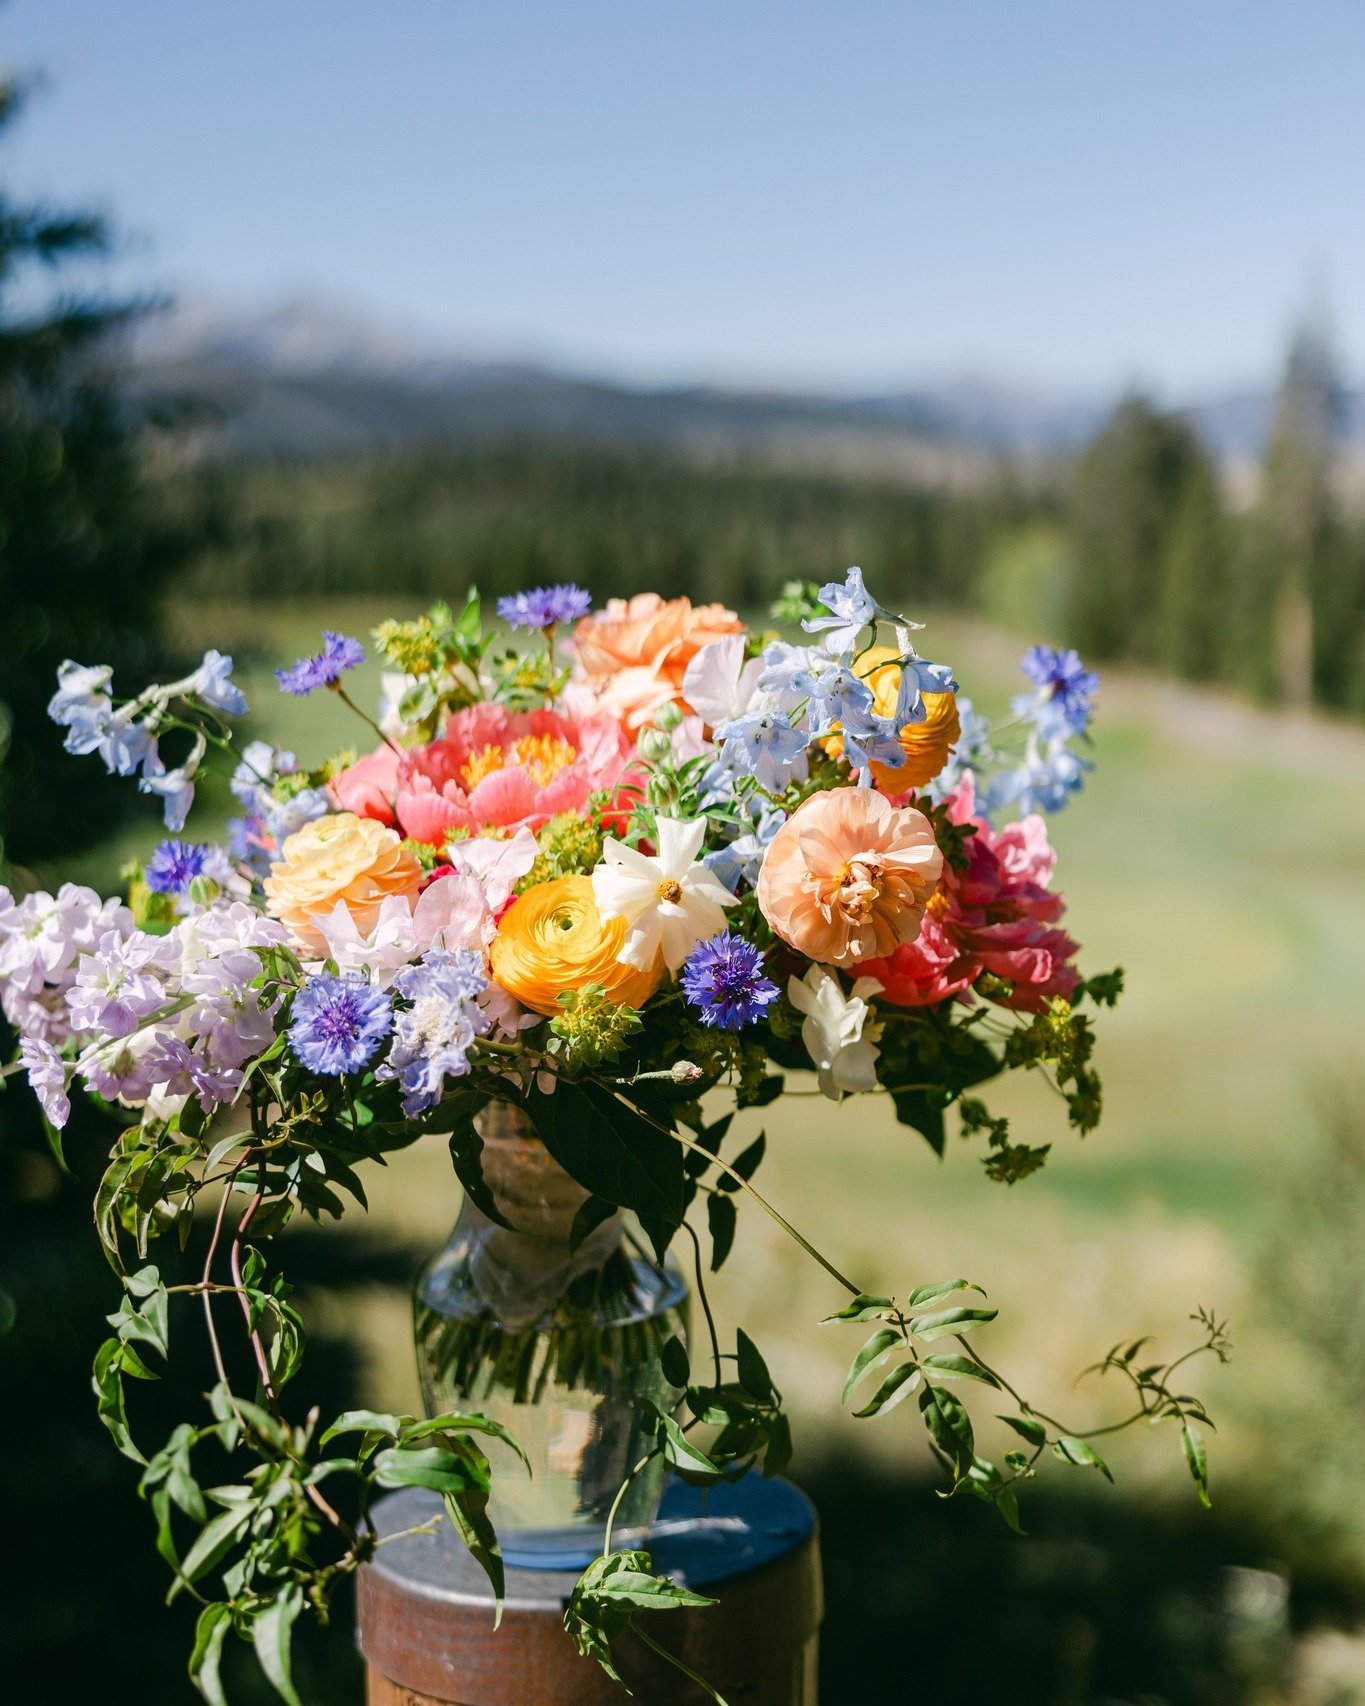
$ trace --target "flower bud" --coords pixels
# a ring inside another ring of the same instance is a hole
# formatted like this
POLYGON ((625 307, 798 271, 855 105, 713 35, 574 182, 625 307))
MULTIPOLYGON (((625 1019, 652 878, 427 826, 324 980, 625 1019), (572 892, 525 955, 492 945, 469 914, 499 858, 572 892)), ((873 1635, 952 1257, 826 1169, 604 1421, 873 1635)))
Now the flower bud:
POLYGON ((658 708, 653 717, 654 728, 670 733, 680 727, 683 720, 683 713, 676 703, 669 701, 658 708))
POLYGON ((704 1077, 703 1069, 696 1063, 689 1060, 677 1061, 671 1068, 669 1076, 673 1083, 680 1085, 694 1084, 704 1077))
POLYGON ((644 728, 637 739, 637 749, 644 760, 652 765, 667 761, 672 755, 672 742, 667 734, 656 728, 644 728))

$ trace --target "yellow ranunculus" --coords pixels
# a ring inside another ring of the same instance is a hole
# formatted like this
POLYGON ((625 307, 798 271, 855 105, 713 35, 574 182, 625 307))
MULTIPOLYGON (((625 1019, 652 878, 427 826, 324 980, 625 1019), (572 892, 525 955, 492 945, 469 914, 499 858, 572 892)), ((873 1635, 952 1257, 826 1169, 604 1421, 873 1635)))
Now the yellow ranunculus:
POLYGON ((330 914, 340 901, 345 904, 362 936, 373 930, 383 901, 390 895, 403 895, 415 902, 423 875, 418 860, 401 842, 397 832, 375 820, 344 812, 317 818, 286 839, 264 882, 268 911, 283 922, 305 954, 322 958, 330 951, 314 920, 330 914))
MULTIPOLYGON (((923 693, 926 720, 902 726, 899 740, 907 760, 900 768, 874 763, 871 768, 876 786, 892 796, 926 785, 943 769, 950 751, 961 733, 955 693, 923 693)), ((901 677, 897 651, 889 647, 873 647, 863 654, 856 666, 858 675, 866 681, 873 692, 875 712, 889 718, 895 711, 901 677)), ((832 757, 843 755, 842 737, 834 733, 823 744, 832 757)))
POLYGON ((611 1002, 640 1007, 658 987, 664 973, 661 961, 646 973, 618 960, 628 931, 623 917, 603 921, 595 903, 590 877, 570 874, 535 886, 516 899, 502 917, 490 951, 493 979, 525 1007, 545 1015, 557 1014, 559 993, 592 983, 602 986, 611 1002))

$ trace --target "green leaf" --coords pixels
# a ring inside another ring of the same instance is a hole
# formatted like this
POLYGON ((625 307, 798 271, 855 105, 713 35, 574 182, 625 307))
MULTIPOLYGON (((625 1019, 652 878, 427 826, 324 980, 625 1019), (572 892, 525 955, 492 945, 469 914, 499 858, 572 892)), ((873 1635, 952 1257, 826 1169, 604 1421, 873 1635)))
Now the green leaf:
POLYGON ((1018 1500, 1012 1488, 1003 1486, 997 1493, 994 1501, 997 1509, 1009 1527, 1017 1534, 1024 1536, 1026 1532, 1021 1523, 1018 1500))
POLYGON ((550 1096, 534 1088, 528 1098, 528 1112, 547 1150, 582 1187, 610 1203, 678 1226, 683 1216, 685 1175, 682 1145, 607 1088, 590 1081, 575 1083, 560 1081, 550 1096))
POLYGON ((769 1402, 773 1395, 772 1381, 764 1359, 753 1342, 741 1328, 736 1330, 738 1375, 740 1383, 752 1399, 761 1404, 769 1402))
POLYGON ((977 1309, 958 1307, 951 1309, 916 1317, 909 1322, 910 1332, 923 1339, 932 1340, 944 1336, 965 1333, 974 1327, 994 1320, 999 1312, 995 1309, 977 1309))
POLYGON ((926 1427, 936 1446, 953 1464, 955 1481, 967 1475, 974 1464, 974 1436, 970 1417, 961 1402, 950 1391, 926 1383, 920 1395, 919 1404, 926 1427))
POLYGON ((1022 1438, 1035 1447, 1041 1447, 1047 1443, 1047 1430, 1043 1424, 1032 1417, 999 1415, 997 1419, 1003 1422, 1022 1438))
POLYGON ((420 1486, 445 1494, 459 1494, 476 1487, 486 1490, 489 1483, 486 1459, 482 1469, 468 1457, 440 1447, 419 1450, 391 1449, 379 1453, 374 1460, 375 1481, 381 1486, 389 1489, 407 1486, 420 1486))
POLYGON ((179 1579, 173 1583, 167 1597, 167 1603, 171 1602, 185 1585, 194 1583, 220 1563, 254 1515, 253 1505, 247 1504, 224 1510, 203 1528, 184 1558, 179 1579))
POLYGON ((374 1433, 393 1438, 397 1437, 403 1425, 403 1419, 395 1415, 362 1409, 345 1412, 334 1421, 320 1437, 319 1446, 326 1445, 336 1438, 352 1432, 374 1433))
POLYGON ((487 1513, 488 1495, 486 1488, 474 1488, 443 1494, 443 1502, 448 1518, 475 1560, 484 1570, 495 1595, 494 1629, 499 1627, 503 1613, 505 1593, 505 1575, 503 1559, 495 1531, 487 1513))
POLYGON ((527 1455, 513 1434, 503 1425, 479 1413, 447 1413, 436 1417, 415 1421, 406 1421, 401 1428, 400 1437, 404 1446, 435 1434, 461 1436, 473 1433, 496 1438, 509 1447, 530 1472, 531 1466, 527 1455))
POLYGON ((923 1306, 955 1291, 963 1289, 980 1290, 965 1279, 960 1278, 954 1280, 921 1286, 911 1292, 906 1301, 906 1310, 912 1310, 923 1306))
POLYGON ((998 1379, 980 1364, 966 1356, 951 1354, 932 1354, 922 1358, 923 1366, 947 1378, 959 1377, 975 1380, 999 1389, 998 1379))
POLYGON ((674 1419, 664 1411, 655 1406, 661 1425, 660 1443, 666 1461, 676 1468, 714 1479, 719 1476, 720 1471, 710 1457, 691 1444, 674 1419))
POLYGON ((707 1212, 708 1226, 712 1240, 711 1273, 719 1272, 732 1248, 737 1226, 737 1213, 735 1204, 731 1197, 712 1194, 707 1197, 707 1212))
POLYGON ((853 1412, 854 1418, 863 1419, 889 1410, 915 1390, 921 1379, 920 1371, 913 1362, 904 1362, 892 1369, 886 1376, 869 1402, 861 1408, 853 1412))
POLYGON ((569 1243, 571 1252, 576 1252, 591 1233, 611 1218, 616 1211, 614 1205, 598 1197, 589 1195, 576 1213, 571 1226, 569 1243))
POLYGON ((686 1388, 690 1380, 690 1360, 686 1349, 681 1339, 675 1334, 668 1339, 662 1348, 660 1359, 662 1370, 671 1385, 680 1390, 686 1388))
POLYGON ((1074 1465, 1097 1469, 1112 1485, 1113 1477, 1107 1465, 1095 1450, 1085 1440, 1072 1436, 1062 1436, 1053 1443, 1053 1452, 1058 1458, 1074 1465))
POLYGON ((859 1293, 843 1310, 823 1319, 822 1324, 857 1322, 877 1318, 893 1308, 893 1300, 889 1298, 859 1293))
POLYGON ((899 1333, 890 1327, 883 1327, 874 1333, 864 1344, 855 1356, 843 1385, 840 1402, 846 1403, 853 1389, 862 1375, 885 1359, 895 1347, 903 1342, 899 1333))
MULTIPOLYGON (((766 1132, 760 1132, 755 1140, 741 1152, 731 1165, 744 1181, 750 1180, 763 1158, 766 1150, 766 1132)), ((729 1174, 722 1174, 717 1183, 717 1188, 724 1192, 736 1192, 743 1188, 739 1181, 729 1174)))
POLYGON ((194 1644, 188 1666, 189 1678, 210 1706, 228 1706, 219 1675, 223 1645, 231 1623, 231 1612, 229 1606, 219 1601, 206 1605, 197 1622, 194 1644))
POLYGON ((471 1117, 462 1118, 450 1135, 448 1145, 454 1169, 460 1183, 471 1200, 488 1218, 504 1228, 511 1230, 510 1222, 505 1218, 484 1178, 482 1166, 483 1139, 471 1117))
POLYGON ((1208 1481, 1206 1447, 1201 1433, 1186 1419, 1182 1424, 1182 1443, 1185 1456, 1201 1502, 1205 1508, 1210 1508, 1211 1501, 1208 1489, 1208 1481))
POLYGON ((302 1706, 292 1680, 291 1657, 292 1628, 304 1605, 302 1590, 296 1583, 288 1583, 254 1618, 251 1625, 252 1642, 263 1673, 288 1706, 302 1706))

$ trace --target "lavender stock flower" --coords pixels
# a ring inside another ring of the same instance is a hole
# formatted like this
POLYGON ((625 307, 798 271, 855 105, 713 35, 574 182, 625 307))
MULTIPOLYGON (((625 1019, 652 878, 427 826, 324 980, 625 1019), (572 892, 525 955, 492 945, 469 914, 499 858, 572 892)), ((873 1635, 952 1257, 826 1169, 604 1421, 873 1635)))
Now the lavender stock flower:
POLYGON ((687 1003, 698 1010, 705 1025, 734 1031, 761 1020, 779 994, 778 986, 763 974, 763 957, 757 947, 735 934, 724 931, 696 945, 684 963, 680 980, 687 1003))
POLYGON ((593 602, 588 592, 570 582, 546 588, 535 588, 499 598, 497 608, 499 616, 513 628, 544 630, 576 621, 587 614, 593 602))
POLYGON ((294 696, 306 696, 319 688, 335 686, 343 673, 356 667, 364 661, 364 648, 357 639, 324 629, 324 645, 321 651, 297 662, 289 669, 276 671, 276 676, 282 690, 294 696))
POLYGON ((296 996, 288 1032, 291 1048, 303 1065, 320 1074, 330 1076, 359 1071, 369 1062, 393 1026, 392 1007, 388 996, 372 988, 363 978, 322 974, 310 980, 296 996))

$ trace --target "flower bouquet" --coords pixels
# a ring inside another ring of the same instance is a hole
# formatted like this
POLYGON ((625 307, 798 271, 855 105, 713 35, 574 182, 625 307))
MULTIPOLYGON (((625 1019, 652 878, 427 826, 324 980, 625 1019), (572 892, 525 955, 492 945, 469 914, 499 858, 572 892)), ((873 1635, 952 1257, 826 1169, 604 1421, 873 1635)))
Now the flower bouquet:
MULTIPOLYGON (((860 1329, 842 1398, 869 1419, 910 1400, 952 1492, 987 1502, 1017 1528, 1019 1491, 1048 1458, 1109 1473, 1089 1436, 1032 1407, 977 1347, 994 1313, 964 1280, 926 1281, 898 1298, 867 1289, 786 1220, 755 1184, 766 1140, 729 1141, 735 1111, 773 1104, 793 1071, 831 1101, 884 1090, 900 1120, 942 1151, 950 1109, 994 1179, 1013 1184, 1044 1164, 1049 1145, 1020 1142, 978 1092, 1006 1069, 1044 1074, 1082 1134, 1101 1114, 1090 1012, 1118 997, 1120 974, 1081 975, 1043 818, 1081 788, 1097 680, 1071 652, 1032 649, 1008 719, 992 727, 913 641, 917 624, 877 603, 854 568, 841 583, 789 587, 774 614, 787 633, 751 631, 730 610, 645 594, 592 611, 589 595, 570 585, 505 597, 487 629, 477 600, 376 629, 384 698, 373 721, 347 688, 364 648, 339 633, 278 678, 284 694, 330 692, 365 728, 368 749, 308 763, 269 741, 234 739, 247 704, 217 651, 185 678, 117 700, 107 668, 63 664, 51 709, 72 752, 93 754, 161 800, 169 833, 115 901, 78 887, 0 899, 2 1002, 58 1149, 74 1081, 106 1109, 114 1135, 94 1218, 126 1296, 94 1366, 100 1413, 119 1448, 138 1464, 173 1585, 203 1602, 190 1672, 212 1702, 227 1634, 248 1638, 287 1701, 289 1634, 378 1543, 366 1512, 376 1488, 430 1487, 501 1595, 504 1557, 583 1568, 565 1623, 579 1649, 614 1673, 611 1643, 647 1609, 698 1602, 652 1569, 647 1536, 669 1470, 701 1483, 785 1467, 792 1447, 778 1384, 749 1334, 724 1347, 705 1284, 733 1247, 742 1204, 771 1217, 830 1281, 834 1320, 860 1329), (335 1217, 365 1193, 361 1166, 435 1132, 446 1141, 465 1199, 454 1234, 417 1280, 414 1329, 426 1415, 350 1411, 325 1426, 289 1401, 305 1338, 276 1237, 296 1216, 335 1217), (204 1410, 148 1455, 133 1437, 124 1382, 150 1378, 197 1319, 219 1375, 204 1410), (240 810, 224 847, 179 838, 209 757, 226 762, 240 810), (979 1446, 964 1394, 979 1388, 1013 1433, 998 1461, 979 1446), (197 1215, 210 1230, 203 1264, 178 1261, 197 1215), (231 1376, 230 1328, 249 1351, 250 1390, 231 1376), (225 1451, 237 1476, 206 1488, 200 1463, 225 1451)), ((1204 1408, 1173 1377, 1140 1343, 1117 1346, 1101 1364, 1129 1388, 1126 1421, 1170 1421, 1205 1497, 1204 1408)), ((1201 1313, 1199 1351, 1225 1355, 1222 1327, 1201 1313)))

